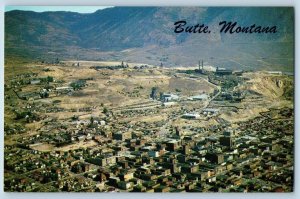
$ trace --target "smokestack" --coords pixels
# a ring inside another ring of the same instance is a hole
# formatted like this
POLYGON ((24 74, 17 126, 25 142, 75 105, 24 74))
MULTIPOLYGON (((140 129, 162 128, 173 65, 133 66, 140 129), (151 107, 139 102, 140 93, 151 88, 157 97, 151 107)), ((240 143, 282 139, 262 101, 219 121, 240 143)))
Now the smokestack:
POLYGON ((202 71, 203 69, 203 59, 202 61, 202 71))

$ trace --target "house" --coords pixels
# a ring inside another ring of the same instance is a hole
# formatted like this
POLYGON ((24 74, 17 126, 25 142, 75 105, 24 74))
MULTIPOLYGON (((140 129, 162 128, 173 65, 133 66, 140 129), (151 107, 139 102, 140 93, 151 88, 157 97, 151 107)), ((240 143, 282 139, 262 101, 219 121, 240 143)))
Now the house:
POLYGON ((120 181, 117 183, 119 188, 125 190, 127 190, 133 187, 133 183, 131 182, 120 181))
POLYGON ((234 143, 233 138, 229 136, 224 136, 220 137, 220 141, 219 139, 221 145, 224 146, 231 147, 229 148, 233 147, 234 143))
POLYGON ((167 107, 171 107, 177 104, 176 102, 164 102, 162 105, 162 106, 167 107))
POLYGON ((206 94, 201 94, 199 95, 193 96, 188 99, 190 100, 199 101, 203 101, 208 100, 209 96, 206 94))
POLYGON ((64 86, 66 87, 58 87, 54 90, 59 91, 73 91, 73 89, 74 88, 70 87, 64 86))
POLYGON ((163 185, 159 186, 156 188, 155 187, 155 192, 170 192, 170 187, 166 186, 161 186, 163 185))
POLYGON ((134 172, 133 172, 127 171, 129 172, 125 172, 120 174, 119 175, 120 180, 124 181, 128 181, 134 178, 134 172))
POLYGON ((219 113, 219 109, 210 108, 207 108, 203 109, 202 113, 205 115, 215 115, 219 113))
POLYGON ((30 84, 35 85, 36 84, 40 84, 41 80, 39 79, 33 79, 35 80, 30 80, 30 84))
POLYGON ((180 145, 179 141, 175 140, 172 140, 166 143, 166 150, 170 151, 174 151, 178 149, 180 145))
POLYGON ((224 162, 224 155, 220 153, 212 152, 208 152, 205 157, 205 158, 211 162, 216 164, 220 164, 224 162))
POLYGON ((233 74, 237 76, 242 76, 244 71, 242 70, 236 70, 238 71, 234 71, 233 74))
POLYGON ((121 133, 123 132, 116 132, 118 133, 114 133, 113 138, 117 140, 120 140, 125 141, 127 139, 131 139, 132 137, 132 136, 131 132, 127 132, 121 133))
POLYGON ((164 94, 161 96, 161 100, 164 102, 166 102, 175 101, 179 99, 179 96, 174 94, 164 94))
POLYGON ((152 150, 148 151, 148 155, 151 157, 159 157, 160 155, 159 151, 155 151, 152 150))
POLYGON ((199 171, 199 165, 197 164, 184 164, 183 166, 182 164, 181 172, 186 173, 195 173, 199 171))
POLYGON ((217 67, 215 74, 221 76, 226 75, 230 75, 234 72, 233 71, 225 68, 221 68, 217 67))
POLYGON ((182 118, 189 119, 199 119, 200 117, 200 115, 196 113, 187 113, 183 115, 182 118))

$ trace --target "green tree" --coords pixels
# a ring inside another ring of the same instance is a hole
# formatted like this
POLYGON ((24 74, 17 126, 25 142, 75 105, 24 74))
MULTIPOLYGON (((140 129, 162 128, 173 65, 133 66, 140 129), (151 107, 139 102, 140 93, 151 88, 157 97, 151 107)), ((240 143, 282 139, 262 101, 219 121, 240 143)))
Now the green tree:
POLYGON ((53 82, 53 80, 54 80, 52 76, 47 76, 47 82, 53 82))
POLYGON ((103 112, 105 114, 106 114, 110 111, 105 107, 104 107, 103 112))
POLYGON ((152 87, 150 96, 152 99, 156 99, 157 97, 158 87, 152 87))

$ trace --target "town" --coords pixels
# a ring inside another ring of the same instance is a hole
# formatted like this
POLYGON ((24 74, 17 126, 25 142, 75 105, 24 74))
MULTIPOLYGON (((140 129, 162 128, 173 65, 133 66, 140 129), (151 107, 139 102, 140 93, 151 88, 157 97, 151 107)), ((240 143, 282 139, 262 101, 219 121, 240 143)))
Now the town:
POLYGON ((12 67, 5 70, 5 107, 4 190, 10 192, 71 192, 261 192, 293 192, 294 150, 294 97, 293 76, 277 71, 235 71, 219 66, 211 66, 201 59, 195 67, 176 68, 124 62, 62 61, 58 60, 52 63, 34 63, 21 66, 16 70, 12 67))

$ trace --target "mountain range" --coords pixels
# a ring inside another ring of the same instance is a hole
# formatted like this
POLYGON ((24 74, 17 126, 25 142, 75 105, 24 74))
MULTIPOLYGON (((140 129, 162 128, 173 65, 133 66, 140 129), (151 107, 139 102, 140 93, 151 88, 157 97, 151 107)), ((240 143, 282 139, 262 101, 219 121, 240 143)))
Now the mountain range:
POLYGON ((21 58, 33 60, 52 60, 57 58, 61 60, 114 60, 169 66, 196 66, 199 60, 204 60, 204 64, 246 70, 257 69, 294 71, 294 9, 290 7, 111 7, 88 14, 83 14, 72 12, 37 12, 16 10, 5 13, 5 55, 6 63, 14 59, 21 58), (277 32, 272 34, 257 33, 253 34, 241 33, 236 34, 220 33, 220 21, 236 22, 241 26, 277 26, 277 32), (207 25, 211 31, 211 34, 193 33, 174 33, 174 22, 184 20, 190 25, 202 24, 207 25))

